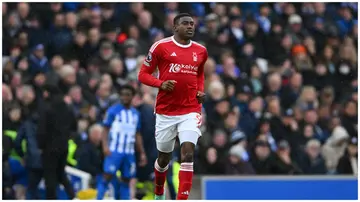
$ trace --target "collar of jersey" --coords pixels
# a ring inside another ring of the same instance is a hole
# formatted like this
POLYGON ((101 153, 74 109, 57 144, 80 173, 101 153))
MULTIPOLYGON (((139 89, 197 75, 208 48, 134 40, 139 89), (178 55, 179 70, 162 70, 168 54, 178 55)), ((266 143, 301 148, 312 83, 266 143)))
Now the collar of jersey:
POLYGON ((174 38, 174 36, 171 37, 171 38, 174 43, 178 46, 184 48, 188 48, 192 45, 192 41, 190 39, 190 43, 186 45, 181 44, 177 42, 174 38))

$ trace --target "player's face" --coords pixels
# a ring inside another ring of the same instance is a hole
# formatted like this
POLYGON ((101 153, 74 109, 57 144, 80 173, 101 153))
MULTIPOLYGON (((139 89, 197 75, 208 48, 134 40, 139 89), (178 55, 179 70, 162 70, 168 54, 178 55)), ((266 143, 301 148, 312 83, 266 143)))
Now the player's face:
POLYGON ((195 29, 195 25, 194 21, 191 17, 187 17, 187 16, 179 19, 178 23, 175 27, 175 32, 177 32, 179 36, 185 39, 189 39, 193 37, 194 35, 195 29))
POLYGON ((123 89, 120 93, 120 97, 121 101, 124 105, 130 105, 132 101, 133 97, 132 91, 127 89, 123 89))

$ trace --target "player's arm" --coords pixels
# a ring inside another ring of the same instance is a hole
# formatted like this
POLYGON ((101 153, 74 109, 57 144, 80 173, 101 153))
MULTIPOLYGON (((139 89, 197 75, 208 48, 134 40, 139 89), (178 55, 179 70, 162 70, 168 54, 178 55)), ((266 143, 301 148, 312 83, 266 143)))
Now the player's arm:
POLYGON ((104 118, 103 123, 102 141, 102 145, 103 151, 106 156, 110 154, 109 146, 108 142, 108 138, 109 128, 110 128, 112 123, 114 120, 114 116, 111 110, 111 109, 112 108, 108 109, 104 118))
MULTIPOLYGON (((142 83, 146 85, 154 87, 159 88, 162 90, 168 91, 172 91, 176 82, 176 81, 173 80, 163 81, 157 78, 156 78, 152 75, 158 66, 160 58, 159 47, 155 48, 151 47, 149 52, 142 65, 138 75, 138 80, 142 83)), ((161 71, 159 68, 159 72, 161 71)))
POLYGON ((145 151, 143 145, 143 141, 142 136, 140 132, 137 132, 136 135, 136 147, 137 151, 141 154, 145 154, 145 151))
POLYGON ((140 132, 141 128, 141 120, 139 117, 138 125, 137 125, 136 142, 136 150, 139 152, 140 156, 140 160, 139 165, 141 166, 145 166, 147 163, 147 159, 145 151, 143 144, 143 140, 142 136, 140 132))
POLYGON ((199 103, 203 103, 205 97, 204 88, 204 82, 205 78, 204 73, 204 67, 206 62, 208 58, 208 55, 206 50, 204 59, 203 61, 199 68, 199 71, 197 77, 197 83, 198 91, 197 96, 199 103))
POLYGON ((160 88, 163 81, 157 78, 156 78, 152 75, 156 69, 158 65, 159 61, 159 48, 155 48, 153 51, 153 48, 150 48, 150 50, 141 67, 140 71, 138 75, 138 80, 142 83, 146 85, 158 88, 160 88))

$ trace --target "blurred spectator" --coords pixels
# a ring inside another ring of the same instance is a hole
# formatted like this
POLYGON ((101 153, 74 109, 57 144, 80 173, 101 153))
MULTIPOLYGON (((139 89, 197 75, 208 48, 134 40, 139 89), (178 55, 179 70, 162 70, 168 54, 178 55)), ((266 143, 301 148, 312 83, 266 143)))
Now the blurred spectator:
POLYGON ((284 174, 288 174, 292 175, 297 174, 301 174, 302 172, 295 161, 292 158, 290 154, 290 148, 291 150, 289 143, 285 140, 281 140, 278 145, 278 149, 274 158, 275 163, 271 173, 284 174))
POLYGON ((339 159, 343 156, 346 149, 347 144, 346 144, 349 137, 348 133, 346 131, 343 127, 338 125, 333 130, 331 135, 328 139, 324 145, 322 149, 322 153, 326 162, 326 165, 329 172, 334 172, 338 163, 339 159))
MULTIPOLYGON (((38 146, 37 138, 39 114, 35 108, 33 112, 28 112, 28 116, 24 120, 17 133, 17 136, 14 142, 15 149, 21 158, 24 158, 23 163, 27 169, 28 175, 28 199, 40 199, 38 191, 38 186, 43 176, 43 168, 42 164, 41 151, 38 146), (26 142, 26 147, 24 147, 24 142, 26 142), (24 154, 26 151, 26 155, 24 154)), ((36 102, 33 99, 32 102, 36 102)))
POLYGON ((306 174, 326 174, 327 170, 325 164, 325 162, 321 155, 320 151, 321 145, 320 141, 316 140, 317 139, 312 139, 307 142, 305 149, 305 154, 301 162, 300 163, 301 168, 305 175, 306 174))
POLYGON ((247 151, 242 146, 238 145, 234 145, 234 146, 230 148, 229 154, 228 161, 226 164, 225 170, 225 174, 236 175, 250 175, 255 174, 255 172, 251 164, 244 159, 244 153, 247 151))
POLYGON ((99 147, 101 142, 102 134, 102 126, 96 124, 89 127, 89 136, 86 142, 82 145, 81 146, 77 152, 78 160, 77 159, 78 163, 77 166, 79 169, 84 171, 90 174, 94 177, 95 177, 100 174, 101 174, 102 168, 102 159, 99 147))
POLYGON ((358 146, 357 137, 354 137, 350 139, 349 144, 345 153, 340 159, 336 169, 337 173, 342 174, 348 174, 357 175, 358 171, 358 166, 357 162, 358 158, 358 146))
POLYGON ((57 199, 56 189, 59 182, 63 185, 69 198, 71 199, 75 197, 73 189, 65 173, 65 169, 68 150, 68 141, 70 138, 71 133, 76 131, 76 119, 70 107, 72 100, 69 96, 64 96, 56 87, 48 86, 46 90, 48 101, 41 111, 40 114, 37 139, 39 147, 42 151, 42 158, 44 170, 44 176, 46 187, 46 199, 57 199))

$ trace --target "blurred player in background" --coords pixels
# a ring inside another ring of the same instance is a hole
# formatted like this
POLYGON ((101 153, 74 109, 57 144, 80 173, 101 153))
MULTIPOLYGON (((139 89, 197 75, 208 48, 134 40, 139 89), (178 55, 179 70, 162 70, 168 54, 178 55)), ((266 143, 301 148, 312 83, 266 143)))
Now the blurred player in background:
POLYGON ((120 91, 121 104, 116 104, 108 109, 103 122, 104 127, 103 140, 103 151, 105 156, 104 165, 104 175, 101 183, 99 183, 97 189, 98 189, 97 200, 103 199, 109 183, 112 178, 115 177, 117 170, 121 170, 120 194, 120 198, 123 200, 130 199, 130 189, 129 184, 130 180, 136 176, 136 166, 135 149, 134 144, 136 144, 136 148, 140 155, 140 161, 139 165, 142 166, 146 165, 147 161, 146 155, 144 151, 142 138, 139 132, 140 126, 140 115, 138 111, 130 105, 135 94, 135 89, 129 85, 124 85, 120 91))
POLYGON ((159 90, 156 101, 156 130, 155 135, 158 152, 159 150, 158 158, 155 163, 155 200, 165 200, 164 185, 171 155, 174 149, 176 138, 178 136, 181 146, 181 163, 179 175, 179 187, 177 199, 188 199, 192 184, 193 170, 193 158, 195 146, 201 134, 199 128, 201 124, 201 104, 204 100, 205 96, 204 92, 204 63, 206 62, 208 55, 205 47, 191 40, 194 35, 195 29, 194 21, 189 14, 183 13, 176 16, 173 21, 173 28, 174 36, 163 39, 153 44, 143 64, 139 73, 139 81, 146 85, 159 88, 159 90), (159 77, 156 78, 152 76, 157 67, 159 71, 159 77))

